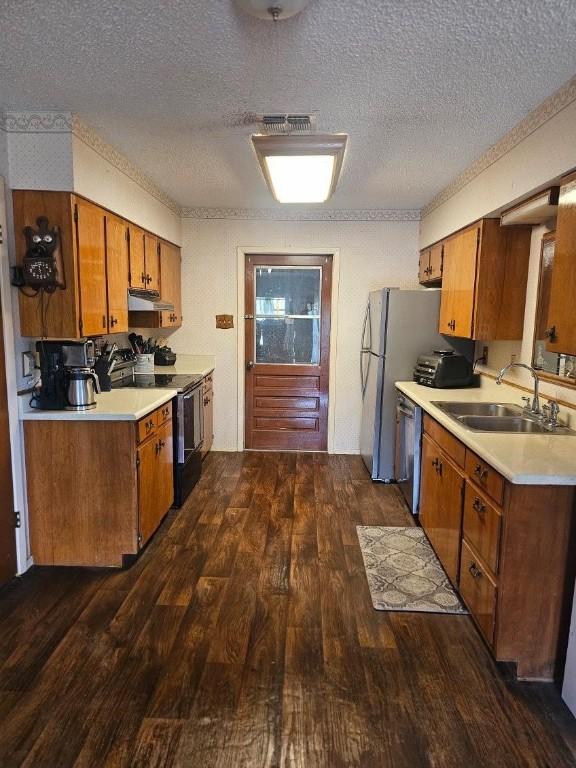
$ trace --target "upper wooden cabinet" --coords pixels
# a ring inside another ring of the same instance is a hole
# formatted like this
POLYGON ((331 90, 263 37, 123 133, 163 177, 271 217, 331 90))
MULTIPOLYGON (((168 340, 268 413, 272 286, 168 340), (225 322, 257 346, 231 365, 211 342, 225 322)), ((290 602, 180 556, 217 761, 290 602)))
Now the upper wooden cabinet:
POLYGON ((144 247, 144 231, 133 224, 128 224, 127 228, 129 247, 129 281, 130 287, 143 289, 147 288, 144 247))
POLYGON ((144 237, 144 254, 145 258, 146 288, 149 290, 160 291, 160 275, 159 252, 159 245, 158 238, 154 235, 145 232, 144 237))
POLYGON ((501 227, 497 219, 484 219, 444 241, 442 289, 439 330, 443 335, 485 340, 510 340, 522 338, 530 246, 531 228, 527 226, 501 227))
POLYGON ((443 243, 438 243, 420 252, 419 269, 419 282, 424 285, 431 284, 440 284, 443 274, 443 243))
POLYGON ((576 294, 576 171, 563 179, 560 191, 556 228, 556 242, 547 319, 547 347, 550 351, 572 355, 576 354, 576 325, 574 311, 574 298, 576 294))
POLYGON ((166 311, 161 313, 160 322, 162 327, 180 327, 182 323, 181 288, 181 256, 179 248, 165 241, 160 241, 160 269, 162 292, 161 298, 166 301, 174 303, 174 309, 171 311, 166 311))
POLYGON ((57 226, 60 232, 61 248, 65 287, 50 294, 40 293, 34 297, 19 293, 21 332, 22 336, 77 337, 127 331, 128 254, 124 223, 100 207, 78 196, 62 192, 44 192, 14 191, 13 196, 17 264, 21 264, 25 254, 26 246, 23 230, 27 226, 35 226, 38 217, 46 216, 50 227, 57 226))
POLYGON ((174 304, 174 311, 165 313, 153 312, 139 313, 135 325, 141 327, 177 327, 181 326, 180 249, 139 228, 80 196, 65 192, 19 191, 13 192, 16 263, 21 265, 27 249, 23 229, 28 226, 35 228, 38 217, 46 217, 50 228, 57 226, 60 234, 60 279, 65 285, 52 293, 40 292, 34 297, 27 288, 19 294, 21 335, 35 337, 75 338, 128 331, 130 318, 128 312, 128 287, 158 290, 174 304))

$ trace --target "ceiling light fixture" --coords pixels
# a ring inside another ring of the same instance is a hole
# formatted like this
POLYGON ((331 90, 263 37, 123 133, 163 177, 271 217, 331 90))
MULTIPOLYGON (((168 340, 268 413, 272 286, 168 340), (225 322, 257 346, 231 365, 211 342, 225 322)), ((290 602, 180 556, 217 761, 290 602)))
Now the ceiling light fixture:
POLYGON ((237 3, 244 11, 257 18, 276 21, 285 19, 295 15, 304 9, 312 0, 236 0, 237 3))
POLYGON ((315 135, 253 135, 252 140, 264 177, 273 196, 279 203, 321 203, 327 201, 332 195, 336 187, 341 169, 347 141, 347 134, 317 134, 315 135))

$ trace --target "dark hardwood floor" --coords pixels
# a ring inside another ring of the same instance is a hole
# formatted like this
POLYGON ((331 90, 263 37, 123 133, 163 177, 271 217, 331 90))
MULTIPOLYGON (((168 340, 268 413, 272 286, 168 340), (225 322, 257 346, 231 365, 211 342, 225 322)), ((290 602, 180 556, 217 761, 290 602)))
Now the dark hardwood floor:
POLYGON ((520 684, 507 679, 493 662, 469 617, 377 612, 372 609, 355 530, 357 524, 405 525, 410 519, 396 488, 372 484, 358 457, 299 454, 250 453, 209 455, 201 481, 181 512, 172 512, 139 560, 126 572, 37 568, 0 593, 0 766, 93 767, 97 766, 233 768, 279 766, 306 768, 418 768, 561 767, 575 765, 576 725, 553 685, 520 684))

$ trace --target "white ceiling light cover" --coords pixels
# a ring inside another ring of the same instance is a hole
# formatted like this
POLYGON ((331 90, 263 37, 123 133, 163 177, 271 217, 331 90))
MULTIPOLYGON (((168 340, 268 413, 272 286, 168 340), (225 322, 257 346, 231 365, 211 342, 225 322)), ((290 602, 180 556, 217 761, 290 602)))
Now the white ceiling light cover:
POLYGON ((252 136, 252 140, 264 177, 273 196, 279 203, 325 203, 332 195, 337 184, 343 160, 347 139, 346 134, 320 134, 307 136, 259 135, 252 136))
POLYGON ((237 4, 245 11, 249 14, 261 19, 272 20, 282 20, 295 15, 304 9, 312 0, 236 0, 237 4))

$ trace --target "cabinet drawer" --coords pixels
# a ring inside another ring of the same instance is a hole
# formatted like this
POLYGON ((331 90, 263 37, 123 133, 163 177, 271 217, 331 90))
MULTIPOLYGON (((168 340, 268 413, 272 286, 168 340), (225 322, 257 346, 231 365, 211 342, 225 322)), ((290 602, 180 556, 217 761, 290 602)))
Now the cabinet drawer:
POLYGON ((148 414, 138 422, 138 443, 142 442, 155 432, 158 425, 158 411, 154 411, 148 414))
POLYGON ((156 411, 157 417, 157 425, 159 426, 170 420, 172 417, 172 402, 168 402, 162 406, 156 411))
POLYGON ((425 413, 424 418, 424 430, 446 453, 458 466, 464 467, 466 450, 464 445, 447 430, 431 417, 425 413))
POLYGON ((488 501, 487 497, 480 493, 468 480, 466 483, 464 509, 463 528, 465 538, 472 544, 495 575, 498 571, 499 548, 502 513, 488 501))
POLYGON ((467 449, 465 469, 470 478, 483 489, 495 501, 499 504, 502 504, 504 489, 504 478, 489 465, 481 459, 474 453, 467 449))
POLYGON ((461 595, 482 632, 489 643, 493 643, 496 606, 497 586, 482 561, 474 552, 464 539, 462 545, 459 588, 461 595))

